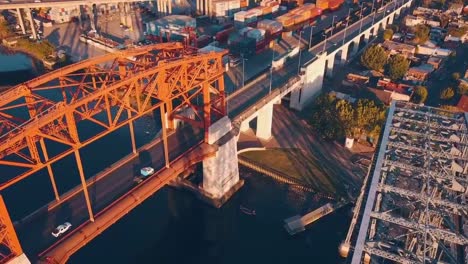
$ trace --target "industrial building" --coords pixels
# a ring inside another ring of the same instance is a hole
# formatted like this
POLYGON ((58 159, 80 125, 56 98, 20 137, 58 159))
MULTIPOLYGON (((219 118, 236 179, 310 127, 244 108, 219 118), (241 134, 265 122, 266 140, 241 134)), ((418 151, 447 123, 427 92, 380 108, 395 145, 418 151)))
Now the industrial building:
POLYGON ((351 239, 343 244, 341 248, 342 253, 349 250, 348 263, 356 264, 361 263, 468 263, 468 225, 467 218, 468 206, 466 201, 468 181, 468 147, 467 114, 462 112, 457 113, 435 108, 394 100, 388 111, 388 115, 381 139, 360 196, 355 207, 355 217, 350 228, 351 239), (353 231, 354 223, 358 229, 353 231))

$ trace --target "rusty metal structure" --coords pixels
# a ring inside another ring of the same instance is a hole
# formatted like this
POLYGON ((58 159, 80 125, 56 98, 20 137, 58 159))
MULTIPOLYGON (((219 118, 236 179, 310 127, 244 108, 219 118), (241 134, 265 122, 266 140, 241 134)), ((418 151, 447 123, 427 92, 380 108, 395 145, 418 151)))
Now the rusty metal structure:
POLYGON ((47 169, 56 200, 60 200, 51 164, 71 154, 75 157, 89 214, 90 221, 95 221, 87 190, 86 181, 81 162, 80 149, 124 126, 129 126, 133 153, 136 149, 133 121, 150 112, 160 114, 166 166, 169 165, 167 130, 174 129, 174 118, 204 130, 206 141, 209 126, 215 120, 226 114, 222 57, 226 54, 222 52, 200 53, 176 42, 157 44, 150 46, 108 54, 76 63, 23 83, 0 94, 0 171, 7 166, 20 172, 16 175, 4 175, 0 184, 1 191, 43 169, 47 169), (94 136, 86 139, 80 136, 77 124, 85 120, 96 124, 103 129, 94 136), (47 145, 51 143, 64 145, 63 151, 54 155, 48 152, 47 145))
POLYGON ((0 263, 4 263, 14 257, 21 255, 23 252, 21 246, 10 218, 2 196, 0 194, 0 263))

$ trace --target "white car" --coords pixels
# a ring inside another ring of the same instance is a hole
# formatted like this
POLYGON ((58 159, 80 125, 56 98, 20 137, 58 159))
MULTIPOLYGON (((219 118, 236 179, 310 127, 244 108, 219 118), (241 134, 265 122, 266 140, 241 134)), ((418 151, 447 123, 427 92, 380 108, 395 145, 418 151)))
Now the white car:
POLYGON ((58 237, 62 234, 69 230, 70 229, 72 225, 68 222, 63 223, 65 224, 60 225, 54 229, 54 230, 51 234, 55 237, 57 238, 58 237))

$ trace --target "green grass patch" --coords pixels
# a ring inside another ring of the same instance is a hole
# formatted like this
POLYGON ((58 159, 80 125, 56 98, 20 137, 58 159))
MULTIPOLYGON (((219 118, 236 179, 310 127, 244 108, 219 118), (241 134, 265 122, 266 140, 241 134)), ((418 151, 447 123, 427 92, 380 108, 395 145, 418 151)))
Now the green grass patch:
POLYGON ((296 179, 303 184, 311 187, 319 192, 340 196, 345 195, 343 183, 340 179, 340 175, 336 175, 334 168, 323 168, 318 160, 310 155, 307 155, 298 149, 281 149, 269 149, 262 151, 252 151, 241 153, 240 156, 247 158, 259 164, 273 169, 296 179))

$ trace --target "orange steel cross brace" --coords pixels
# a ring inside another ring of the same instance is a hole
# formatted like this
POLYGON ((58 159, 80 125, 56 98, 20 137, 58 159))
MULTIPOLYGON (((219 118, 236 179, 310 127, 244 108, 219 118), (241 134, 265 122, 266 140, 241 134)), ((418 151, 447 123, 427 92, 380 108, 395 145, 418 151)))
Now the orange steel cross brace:
POLYGON ((137 119, 160 108, 166 167, 169 163, 166 129, 175 129, 172 120, 179 119, 205 130, 206 141, 208 128, 213 121, 226 115, 222 58, 227 52, 196 53, 189 49, 184 49, 182 43, 163 43, 141 48, 109 54, 80 62, 49 73, 19 85, 0 94, 0 171, 3 166, 23 169, 20 173, 1 179, 0 186, 1 191, 43 169, 47 168, 56 200, 60 200, 51 164, 73 153, 75 156, 91 222, 94 218, 88 193, 79 150, 125 125, 129 126, 131 134, 132 151, 136 153, 136 147, 133 122, 137 119), (89 139, 81 139, 76 124, 84 120, 98 124, 104 130, 89 139), (65 151, 51 156, 47 149, 47 142, 56 142, 68 147, 65 151), (197 98, 203 98, 203 105, 197 105, 197 98), (104 113, 105 118, 96 115, 104 113))

